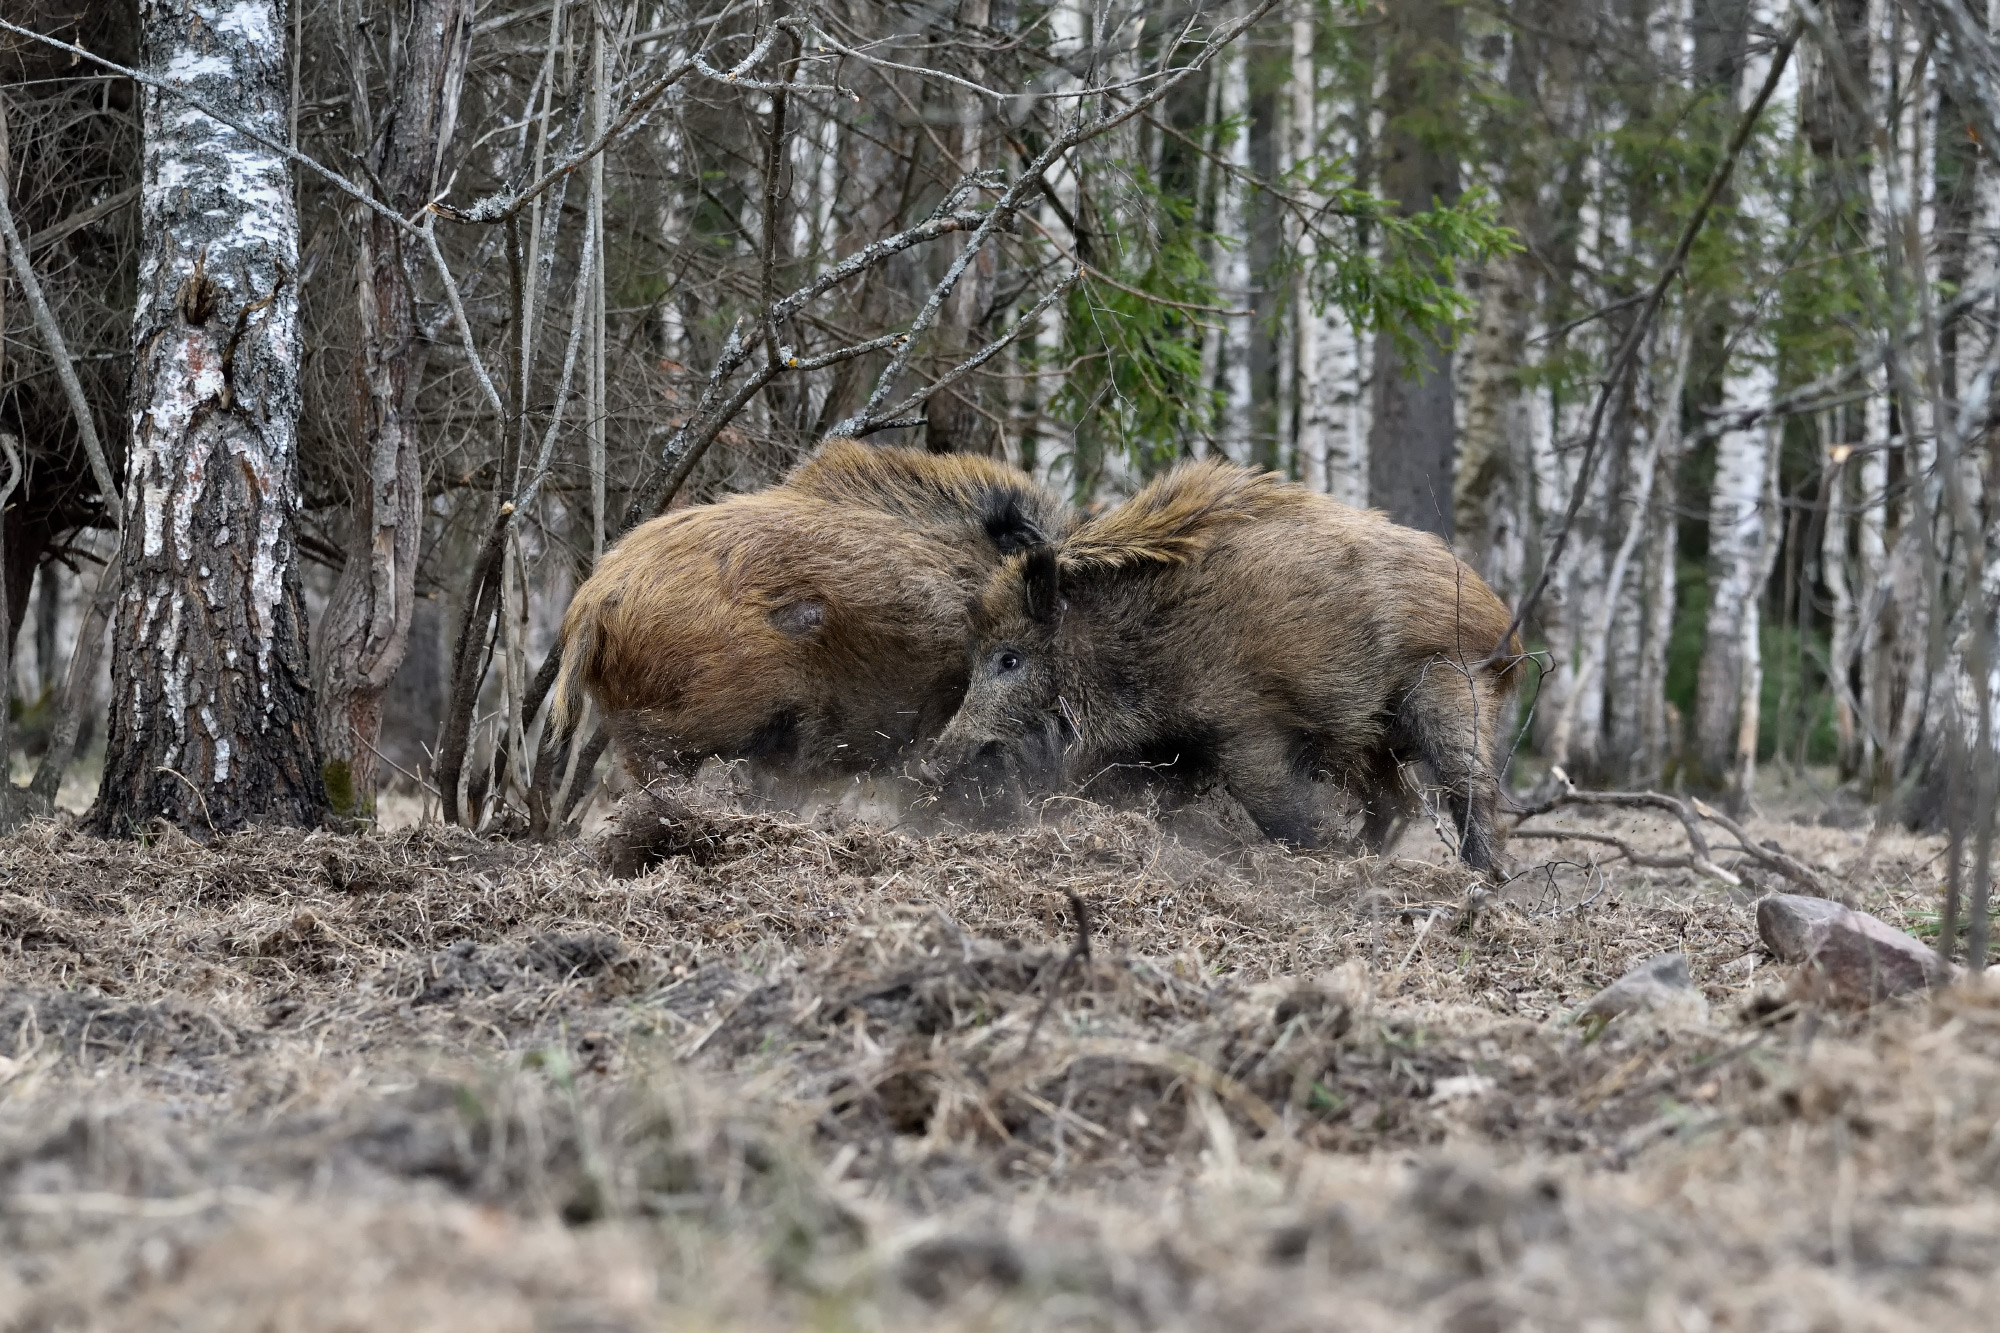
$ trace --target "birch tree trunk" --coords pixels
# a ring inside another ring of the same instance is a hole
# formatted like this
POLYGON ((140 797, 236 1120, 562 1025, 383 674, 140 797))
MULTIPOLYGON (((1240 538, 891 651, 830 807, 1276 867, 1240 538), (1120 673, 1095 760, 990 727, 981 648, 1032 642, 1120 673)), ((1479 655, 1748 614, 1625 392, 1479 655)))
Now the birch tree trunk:
MULTIPOLYGON (((318 759, 293 530, 299 353, 296 276, 299 229, 285 159, 160 91, 143 90, 142 254, 130 402, 133 425, 122 539, 125 585, 116 614, 107 756, 93 823, 100 832, 131 836, 159 817, 197 834, 259 823, 315 824, 326 806, 318 759)), ((287 132, 286 10, 277 0, 152 0, 141 10, 143 67, 278 142, 287 132)))
MULTIPOLYGON (((1315 310, 1310 276, 1316 259, 1317 241, 1309 228, 1301 228, 1299 276, 1295 298, 1298 474, 1307 488, 1328 493, 1346 504, 1367 505, 1367 438, 1366 347, 1349 318, 1332 301, 1315 310)), ((1340 118, 1324 107, 1317 58, 1316 6, 1295 0, 1292 17, 1292 95, 1293 161, 1314 170, 1327 157, 1354 161, 1359 154, 1340 128, 1340 118)), ((1309 192, 1306 202, 1316 213, 1326 203, 1320 191, 1309 192)))
MULTIPOLYGON (((1316 243, 1310 227, 1300 222, 1293 308, 1296 327, 1294 377, 1297 389, 1296 474, 1309 490, 1327 492, 1330 422, 1324 399, 1323 352, 1320 342, 1321 322, 1313 307, 1311 279, 1316 243)), ((1291 0, 1291 161, 1303 180, 1309 179, 1320 152, 1316 65, 1314 60, 1315 6, 1311 0, 1291 0)), ((1307 206, 1316 211, 1317 200, 1313 192, 1306 193, 1307 206)))
MULTIPOLYGON (((1757 650, 1763 577, 1768 573, 1766 543, 1771 537, 1765 506, 1777 440, 1775 428, 1762 424, 1726 432, 1718 439, 1716 472, 1709 508, 1709 601, 1697 685, 1694 756, 1703 782, 1727 789, 1739 799, 1747 794, 1736 779, 1754 759, 1757 690, 1762 681, 1757 650), (1744 753, 1746 731, 1749 754, 1744 753)), ((1723 410, 1728 411, 1769 400, 1776 384, 1767 361, 1761 359, 1731 369, 1725 384, 1723 410)))
MULTIPOLYGON (((1421 333, 1415 358, 1407 357, 1386 329, 1376 339, 1373 386, 1375 400, 1369 447, 1370 499, 1396 522, 1452 537, 1456 448, 1451 349, 1421 333)), ((1445 0, 1407 0, 1387 8, 1384 26, 1388 73, 1380 189, 1406 215, 1456 201, 1459 191, 1456 157, 1425 125, 1449 113, 1456 96, 1459 33, 1457 7, 1445 0)))
MULTIPOLYGON (((1221 317, 1221 333, 1209 335, 1218 339, 1217 369, 1220 410, 1218 445, 1223 455, 1241 464, 1249 461, 1251 450, 1252 381, 1250 363, 1254 316, 1248 309, 1252 294, 1248 244, 1217 246, 1217 288, 1234 313, 1221 317)), ((1229 172, 1223 173, 1218 185, 1215 233, 1222 238, 1247 237, 1246 191, 1241 177, 1250 166, 1248 135, 1240 128, 1228 145, 1229 172)), ((1247 58, 1239 45, 1225 52, 1219 60, 1220 118, 1235 123, 1247 114, 1249 103, 1247 58)))
MULTIPOLYGON (((1737 806, 1748 800, 1756 757, 1761 689, 1761 601, 1781 533, 1775 505, 1779 423, 1766 421, 1721 433, 1716 444, 1716 470, 1709 506, 1709 597, 1697 683, 1693 760, 1698 782, 1725 790, 1737 806)), ((1776 347, 1767 312, 1753 304, 1734 344, 1717 348, 1725 358, 1720 407, 1727 413, 1767 403, 1777 391, 1776 347)), ((1755 3, 1730 9, 1730 43, 1717 43, 1707 69, 1732 82, 1739 107, 1764 80, 1769 54, 1752 54, 1746 38, 1753 14, 1769 19, 1762 6, 1755 3)), ((1736 208, 1744 224, 1758 233, 1774 232, 1783 222, 1781 205, 1753 183, 1740 185, 1736 208)), ((1773 100, 1774 115, 1797 106, 1795 69, 1773 100)), ((1725 308, 1725 328, 1740 316, 1725 308)))
POLYGON ((1859 772, 1859 712, 1852 685, 1852 662, 1858 611, 1849 574, 1849 551, 1852 543, 1854 506, 1850 496, 1852 445, 1837 437, 1841 413, 1824 413, 1823 437, 1830 442, 1825 463, 1825 494, 1820 569, 1830 602, 1828 610, 1829 635, 1828 662, 1839 770, 1844 778, 1859 772))
MULTIPOLYGON (((318 729, 327 792, 335 815, 367 818, 374 811, 383 695, 405 656, 415 598, 415 578, 424 518, 420 450, 413 416, 422 350, 414 301, 414 259, 401 232, 378 214, 357 209, 361 436, 346 562, 316 632, 313 655, 319 704, 318 729)), ((372 130, 367 166, 384 202, 405 217, 421 210, 438 190, 443 155, 453 133, 471 40, 472 0, 408 0, 399 24, 404 37, 385 76, 392 100, 372 130)), ((368 92, 364 73, 357 76, 354 96, 365 103, 368 92)))

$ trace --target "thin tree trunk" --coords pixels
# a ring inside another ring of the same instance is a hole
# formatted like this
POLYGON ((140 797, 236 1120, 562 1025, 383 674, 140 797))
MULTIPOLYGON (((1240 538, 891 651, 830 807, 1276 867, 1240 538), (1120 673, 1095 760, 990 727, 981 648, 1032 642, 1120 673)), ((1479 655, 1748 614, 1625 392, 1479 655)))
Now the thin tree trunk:
MULTIPOLYGON (((298 227, 286 160, 154 89, 142 91, 144 130, 141 281, 135 322, 130 411, 134 423, 121 545, 125 578, 115 624, 108 747, 94 823, 100 832, 130 836, 160 818, 197 834, 269 822, 315 825, 325 810, 292 526, 299 399, 298 227)), ((221 12, 192 0, 157 0, 142 12, 143 65, 280 142, 289 115, 284 9, 276 0, 242 0, 221 12)))
POLYGON ((30 786, 40 798, 53 805, 76 748, 85 711, 90 705, 108 624, 118 602, 122 584, 121 562, 115 558, 100 574, 97 589, 85 607, 64 678, 48 744, 30 786))
POLYGON ((1685 451, 1685 436, 1677 432, 1667 440, 1656 465, 1653 502, 1644 516, 1646 530, 1642 593, 1645 617, 1640 640, 1637 685, 1639 716, 1638 744, 1624 771, 1629 785, 1650 786, 1660 781, 1679 754, 1682 734, 1677 713, 1667 699, 1666 685, 1678 590, 1679 470, 1685 451))
MULTIPOLYGON (((1240 174, 1249 170, 1249 135, 1240 128, 1228 146, 1228 159, 1233 171, 1224 174, 1219 186, 1215 231, 1219 237, 1234 243, 1221 250, 1217 289, 1228 306, 1243 313, 1223 316, 1219 347, 1219 395, 1221 399, 1218 443, 1222 454, 1237 462, 1248 463, 1251 453, 1252 407, 1251 351, 1255 317, 1247 310, 1252 297, 1245 188, 1240 174)), ((1221 120, 1237 124, 1249 108, 1247 57, 1239 46, 1224 52, 1219 61, 1221 120)))
MULTIPOLYGON (((1371 501, 1399 523, 1452 537, 1456 446, 1451 351, 1449 345, 1420 332, 1415 357, 1406 356, 1386 329, 1376 339, 1373 382, 1375 400, 1369 451, 1371 501)), ((1381 189, 1405 216, 1456 201, 1459 193, 1457 158, 1427 127, 1457 101, 1458 7, 1446 0, 1405 0, 1387 9, 1383 28, 1389 66, 1382 145, 1381 189)))
MULTIPOLYGON (((314 648, 323 770, 331 808, 340 817, 369 818, 375 806, 383 697, 407 650, 424 516, 420 445, 413 420, 422 354, 415 307, 414 263, 403 234, 373 211, 357 216, 361 435, 347 559, 316 632, 314 648)), ((384 73, 392 101, 373 125, 369 172, 387 205, 406 217, 426 205, 439 187, 440 166, 454 126, 470 48, 472 0, 407 0, 400 23, 399 61, 384 73)), ((365 43, 357 43, 350 56, 358 65, 354 97, 366 98, 365 43)))
MULTIPOLYGON (((982 246, 946 301, 937 321, 934 344, 940 371, 960 361, 979 346, 979 327, 993 298, 997 263, 995 247, 982 246)), ((996 454, 1002 451, 980 402, 978 375, 933 395, 925 404, 925 447, 932 451, 996 454)), ((956 88, 952 94, 956 123, 956 174, 963 177, 985 167, 985 138, 990 121, 987 99, 969 90, 956 88)), ((975 31, 986 27, 990 14, 989 0, 966 0, 959 6, 958 23, 975 31)), ((955 260, 967 241, 962 236, 939 251, 938 260, 946 265, 955 260)), ((981 61, 971 60, 966 74, 975 82, 983 81, 981 61)))
MULTIPOLYGON (((1755 727, 1755 707, 1745 710, 1745 698, 1754 700, 1761 677, 1757 650, 1763 573, 1768 569, 1766 545, 1775 539, 1765 507, 1777 440, 1775 427, 1763 424, 1725 432, 1718 440, 1716 474, 1709 507, 1709 599, 1697 688, 1694 755, 1703 783, 1728 789, 1739 800, 1748 794, 1733 782, 1742 767, 1740 752, 1744 724, 1755 727)), ((1731 370, 1724 392, 1724 411, 1769 400, 1776 378, 1762 358, 1731 370)))
POLYGON ((1889 783, 1888 758, 1882 741, 1891 731, 1893 635, 1890 631, 1887 605, 1889 598, 1887 529, 1888 453, 1891 446, 1887 392, 1877 374, 1875 388, 1865 406, 1864 449, 1860 464, 1857 528, 1857 566, 1861 574, 1858 640, 1853 651, 1861 656, 1862 765, 1870 794, 1880 794, 1889 783))
MULTIPOLYGON (((1860 772, 1858 709, 1852 686, 1852 661, 1858 616, 1849 567, 1849 553, 1854 533, 1854 507, 1850 495, 1852 445, 1843 441, 1833 445, 1828 456, 1820 563, 1821 577, 1828 591, 1829 684, 1832 695, 1839 771, 1846 777, 1860 772)), ((1832 412, 1825 415, 1830 424, 1841 420, 1840 414, 1832 412)))
MULTIPOLYGON (((1709 504, 1708 543, 1709 597, 1697 686, 1693 760, 1697 782, 1726 791, 1738 808, 1749 799, 1748 782, 1753 775, 1762 677, 1760 645, 1762 596, 1781 533, 1773 503, 1780 424, 1766 421, 1722 432, 1716 443, 1716 471, 1709 504)), ((1716 350, 1724 359, 1720 408, 1728 413, 1770 401, 1777 387, 1776 348, 1765 313, 1751 304, 1748 326, 1738 331, 1735 344, 1719 339, 1716 350)), ((1748 35, 1753 5, 1728 0, 1715 4, 1716 28, 1712 36, 1697 30, 1698 59, 1706 78, 1731 89, 1739 105, 1762 82, 1769 55, 1752 55, 1748 35)), ((1780 204, 1754 183, 1736 189, 1736 212, 1753 234, 1771 232, 1782 223, 1780 204)), ((1735 318, 1726 307, 1719 312, 1718 332, 1727 331, 1735 318)))
MULTIPOLYGON (((1294 378, 1297 390, 1296 473, 1309 490, 1327 492, 1332 421, 1326 394, 1322 317, 1314 308, 1312 281, 1316 241, 1309 226, 1298 224, 1298 263, 1294 281, 1295 361, 1294 378)), ((1291 128, 1290 159, 1293 167, 1309 173, 1320 158, 1315 35, 1315 6, 1312 0, 1291 0, 1291 128)), ((1316 192, 1305 192, 1307 208, 1317 210, 1316 192)))
MULTIPOLYGON (((1672 453, 1670 442, 1680 434, 1680 405, 1692 353, 1691 320, 1684 319, 1675 341, 1667 383, 1656 404, 1654 423, 1627 468, 1626 505, 1611 515, 1613 531, 1623 532, 1608 565, 1592 623, 1579 628, 1581 642, 1574 684, 1559 708, 1551 750, 1563 757, 1553 762, 1569 762, 1571 746, 1578 743, 1576 718, 1589 716, 1584 700, 1600 707, 1608 701, 1619 719, 1610 726, 1612 736, 1637 734, 1643 695, 1623 694, 1611 688, 1614 627, 1623 614, 1638 628, 1632 613, 1641 602, 1627 592, 1628 582, 1638 583, 1631 564, 1646 535, 1661 458, 1672 453)), ((1608 766, 1592 725, 1579 746, 1592 773, 1600 773, 1608 766)), ((1619 497, 1614 493, 1608 500, 1616 508, 1619 497)))
POLYGON ((1528 339, 1536 317, 1531 262, 1523 252, 1495 257, 1486 267, 1477 321, 1469 343, 1466 392, 1454 497, 1456 541, 1460 553, 1504 599, 1521 595, 1526 555, 1521 517, 1529 510, 1532 461, 1528 454, 1536 405, 1519 372, 1527 359, 1528 339))

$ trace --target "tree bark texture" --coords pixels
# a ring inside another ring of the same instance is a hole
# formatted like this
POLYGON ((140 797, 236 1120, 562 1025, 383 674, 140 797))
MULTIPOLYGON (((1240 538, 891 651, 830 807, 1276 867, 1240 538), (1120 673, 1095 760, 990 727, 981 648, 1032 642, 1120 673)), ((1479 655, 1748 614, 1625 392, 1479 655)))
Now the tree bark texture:
MULTIPOLYGON (((157 89, 143 94, 142 254, 130 400, 132 429, 121 545, 126 582, 116 611, 107 757, 94 820, 99 832, 130 836, 160 817, 198 835, 259 823, 316 824, 324 810, 293 529, 300 351, 297 321, 298 226, 289 171, 283 158, 157 89)), ((143 66, 278 142, 287 132, 286 9, 276 0, 151 0, 141 10, 143 66)))
MULTIPOLYGON (((1709 594, 1703 652, 1698 673, 1695 726, 1695 756, 1705 783, 1729 787, 1744 761, 1739 749, 1747 726, 1754 755, 1761 594, 1768 567, 1766 551, 1772 518, 1764 511, 1770 471, 1775 464, 1776 430, 1762 425, 1725 432, 1718 441, 1716 473, 1709 511, 1709 594)), ((1725 410, 1769 397, 1776 380, 1759 365, 1733 376, 1724 401, 1725 410)))
MULTIPOLYGON (((1762 682, 1761 601, 1775 561, 1783 521, 1776 503, 1780 425, 1770 421, 1723 431, 1716 441, 1716 471, 1708 509, 1709 597, 1696 690, 1693 757, 1696 781, 1726 791, 1738 805, 1748 799, 1755 766, 1762 682)), ((1696 32, 1697 62, 1718 86, 1732 88, 1740 106, 1763 81, 1769 56, 1748 50, 1747 27, 1752 6, 1718 2, 1705 6, 1717 27, 1696 32)), ((1720 405, 1726 413, 1771 400, 1778 388, 1775 341, 1760 320, 1731 341, 1722 322, 1712 326, 1715 353, 1723 362, 1720 405)), ((1774 234, 1782 225, 1783 205, 1754 184, 1734 190, 1738 218, 1761 233, 1774 234)), ((1771 106, 1785 117, 1798 99, 1795 91, 1778 93, 1771 106)))
MULTIPOLYGON (((414 427, 416 373, 422 350, 414 299, 415 255, 406 236, 378 214, 357 209, 359 326, 358 443, 347 558, 316 632, 313 652, 319 707, 318 733, 326 788, 335 813, 348 818, 372 814, 378 782, 378 757, 384 694, 407 652, 424 515, 419 438, 414 427)), ((441 163, 453 131, 470 48, 472 0, 408 0, 398 25, 405 36, 385 80, 392 100, 374 125, 368 165, 382 201, 406 217, 420 210, 439 189, 441 163)), ((356 97, 366 96, 365 78, 357 78, 356 97)))
MULTIPOLYGON (((1420 333, 1414 357, 1406 356, 1387 330, 1378 335, 1374 363, 1374 407, 1369 446, 1370 501, 1398 523, 1452 537, 1456 448, 1451 347, 1420 333)), ((1444 0, 1409 0, 1387 7, 1384 28, 1388 74, 1384 104, 1380 189, 1406 215, 1455 202, 1459 195, 1457 153, 1434 129, 1456 97, 1459 38, 1457 6, 1444 0)))
MULTIPOLYGON (((1255 316, 1248 309, 1253 296, 1248 244, 1215 246, 1217 292, 1233 310, 1243 311, 1219 317, 1220 331, 1207 334, 1219 344, 1217 386, 1222 398, 1217 427, 1217 443, 1221 453, 1235 462, 1248 463, 1251 454, 1252 404, 1251 350, 1254 342, 1255 316)), ((1248 135, 1238 131, 1226 146, 1231 172, 1223 174, 1218 189, 1215 230, 1222 237, 1248 237, 1246 194, 1240 175, 1251 170, 1248 135)), ((1249 107, 1248 57, 1238 48, 1225 52, 1218 62, 1220 121, 1233 121, 1246 115, 1249 107)))
POLYGON ((1460 555, 1503 597, 1511 602, 1525 591, 1526 537, 1521 519, 1529 512, 1537 399, 1523 386, 1521 373, 1536 320, 1537 305, 1532 264, 1524 252, 1497 257, 1486 266, 1477 320, 1470 341, 1462 435, 1454 485, 1455 531, 1460 555))

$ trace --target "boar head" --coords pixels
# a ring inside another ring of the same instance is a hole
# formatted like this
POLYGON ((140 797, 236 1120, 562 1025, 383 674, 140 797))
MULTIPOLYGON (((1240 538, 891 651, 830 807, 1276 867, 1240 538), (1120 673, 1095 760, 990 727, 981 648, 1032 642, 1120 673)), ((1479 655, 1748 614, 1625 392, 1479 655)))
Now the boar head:
POLYGON ((926 772, 936 783, 962 778, 992 780, 1013 777, 1045 782, 1057 775, 1068 730, 1057 664, 1057 637, 1067 605, 1061 594, 1058 562, 1054 547, 1039 544, 1008 560, 970 606, 971 640, 970 684, 959 709, 936 742, 926 772))

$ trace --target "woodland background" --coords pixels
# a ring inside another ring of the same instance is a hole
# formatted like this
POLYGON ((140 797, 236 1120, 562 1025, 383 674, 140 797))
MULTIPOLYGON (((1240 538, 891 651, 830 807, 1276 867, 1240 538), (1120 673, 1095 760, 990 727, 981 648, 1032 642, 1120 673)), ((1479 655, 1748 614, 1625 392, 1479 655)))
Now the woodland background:
MULTIPOLYGON (((451 821, 559 830, 604 748, 541 741, 549 646, 568 595, 607 543, 655 507, 767 484, 829 434, 1005 456, 1090 503, 1113 501, 1179 458, 1223 453, 1443 534, 1521 613, 1541 668, 1523 697, 1515 782, 1548 765, 1593 785, 1682 787, 1742 803, 1771 770, 1990 849, 2000 508, 1989 390, 2000 351, 2000 95, 1992 13, 1959 0, 1516 0, 1221 4, 680 4, 600 0, 334 0, 305 7, 23 0, 8 19, 122 66, 147 66, 142 31, 225 12, 283 45, 281 123, 297 202, 296 551, 326 802, 341 816, 367 815, 380 785, 424 786, 451 821)), ((59 721, 69 675, 87 750, 108 690, 91 617, 127 467, 148 176, 176 143, 144 131, 146 93, 92 58, 0 31, 5 187, 16 229, 5 291, 0 426, 21 460, 3 512, 16 764, 68 748, 59 721), (94 474, 86 416, 110 475, 94 474)))

